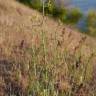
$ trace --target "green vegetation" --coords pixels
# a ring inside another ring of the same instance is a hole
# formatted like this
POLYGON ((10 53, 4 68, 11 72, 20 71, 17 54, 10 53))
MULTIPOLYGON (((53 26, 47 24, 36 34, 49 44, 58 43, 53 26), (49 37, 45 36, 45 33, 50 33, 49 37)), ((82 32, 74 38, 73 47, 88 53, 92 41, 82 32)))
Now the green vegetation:
POLYGON ((28 6, 38 10, 41 10, 42 6, 41 0, 17 0, 22 3, 23 3, 28 6))
MULTIPOLYGON (((55 2, 53 1, 55 0, 47 0, 49 1, 45 2, 44 8, 45 12, 45 15, 47 15, 51 16, 55 19, 59 20, 64 23, 66 24, 70 24, 72 25, 77 24, 79 20, 80 20, 83 15, 81 11, 79 9, 75 8, 71 9, 72 10, 68 9, 64 8, 65 7, 60 7, 60 8, 56 6, 55 2)), ((85 32, 89 35, 90 35, 95 37, 96 35, 96 12, 94 11, 89 11, 88 15, 87 15, 85 23, 86 23, 86 26, 82 27, 87 30, 83 30, 88 32, 85 32), (87 28, 84 28, 85 27, 87 28)), ((42 12, 43 8, 43 2, 42 4, 41 0, 17 0, 29 6, 30 7, 35 9, 41 12, 42 12)), ((82 30, 81 28, 80 30, 82 30)))
POLYGON ((82 16, 82 14, 79 9, 74 9, 76 8, 69 10, 69 12, 67 12, 67 17, 66 15, 67 19, 68 24, 69 23, 73 23, 73 24, 78 22, 82 16))
MULTIPOLYGON (((81 14, 80 10, 76 9, 72 9, 72 10, 64 8, 65 7, 61 8, 60 6, 60 8, 56 6, 55 1, 53 0, 48 0, 47 2, 46 0, 44 7, 45 11, 45 15, 51 15, 51 16, 60 20, 64 23, 71 24, 69 23, 74 24, 76 24, 82 16, 82 12, 81 14)), ((28 5, 28 6, 40 11, 41 12, 42 12, 43 4, 41 1, 42 0, 18 0, 21 2, 27 5, 28 5)))
POLYGON ((96 12, 94 11, 89 11, 86 22, 87 23, 88 33, 88 34, 92 36, 96 36, 96 12))

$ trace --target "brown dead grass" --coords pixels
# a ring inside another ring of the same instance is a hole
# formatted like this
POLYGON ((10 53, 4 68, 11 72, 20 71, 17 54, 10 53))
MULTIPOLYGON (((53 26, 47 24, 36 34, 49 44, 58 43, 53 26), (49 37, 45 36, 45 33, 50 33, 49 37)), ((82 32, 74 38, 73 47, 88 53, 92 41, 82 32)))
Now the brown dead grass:
MULTIPOLYGON (((5 96, 6 92, 8 93, 8 87, 15 85, 13 89, 19 91, 21 90, 21 93, 25 96, 27 96, 23 94, 26 94, 26 89, 28 85, 28 81, 27 77, 29 65, 27 65, 28 63, 28 58, 30 61, 30 56, 26 51, 26 49, 31 47, 35 44, 37 47, 38 48, 39 47, 40 37, 41 39, 40 35, 42 31, 46 32, 48 40, 47 41, 49 48, 51 47, 53 50, 54 53, 54 49, 53 42, 54 44, 55 34, 56 36, 56 37, 58 48, 61 52, 66 49, 71 55, 75 54, 79 54, 81 51, 82 61, 91 56, 92 54, 93 56, 90 63, 95 65, 96 60, 95 56, 96 52, 95 51, 96 46, 95 39, 92 39, 92 38, 78 32, 78 30, 74 29, 71 28, 61 23, 60 24, 56 21, 51 18, 47 17, 45 19, 44 25, 34 26, 39 24, 40 21, 41 23, 43 18, 41 14, 34 10, 32 10, 24 6, 13 0, 6 0, 6 3, 4 0, 0 0, 0 79, 0 96, 5 96), (19 72, 19 76, 20 77, 16 78, 17 74, 18 71, 19 72), (25 67, 24 65, 23 67, 23 63, 26 63, 25 67), (7 85, 10 83, 12 85, 7 85), (20 63, 20 67, 19 65, 20 63)), ((61 85, 60 83, 59 87, 70 88, 70 84, 69 86, 67 82, 65 82, 61 85)), ((77 95, 80 96, 86 96, 84 95, 77 95)), ((49 56, 51 56, 50 53, 49 56)), ((95 70, 96 67, 94 67, 95 70)))

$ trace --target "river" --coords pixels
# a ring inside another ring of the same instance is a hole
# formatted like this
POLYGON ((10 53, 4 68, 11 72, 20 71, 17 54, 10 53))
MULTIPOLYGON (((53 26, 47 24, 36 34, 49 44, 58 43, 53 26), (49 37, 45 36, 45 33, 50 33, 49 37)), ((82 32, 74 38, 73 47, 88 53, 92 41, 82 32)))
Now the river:
POLYGON ((56 0, 58 6, 64 6, 68 8, 69 9, 73 8, 77 8, 80 9, 81 13, 82 11, 83 16, 79 21, 76 26, 78 28, 83 31, 85 31, 87 29, 86 24, 85 20, 86 22, 86 17, 87 13, 91 10, 96 10, 96 0, 56 0))
POLYGON ((85 32, 87 31, 86 21, 86 17, 87 13, 91 10, 96 10, 96 0, 70 0, 69 6, 72 6, 68 8, 74 7, 72 8, 76 7, 74 8, 79 8, 83 14, 84 16, 81 18, 76 26, 82 31, 85 32))
POLYGON ((70 0, 71 4, 70 2, 70 6, 78 8, 85 14, 90 10, 95 10, 96 8, 96 0, 70 0))

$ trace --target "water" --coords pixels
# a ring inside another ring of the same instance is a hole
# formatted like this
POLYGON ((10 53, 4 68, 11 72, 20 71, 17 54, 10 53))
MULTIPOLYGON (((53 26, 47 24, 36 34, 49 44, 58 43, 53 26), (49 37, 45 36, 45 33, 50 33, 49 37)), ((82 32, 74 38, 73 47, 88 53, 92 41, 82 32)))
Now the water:
POLYGON ((91 10, 96 10, 96 0, 56 0, 57 1, 57 5, 60 6, 62 6, 62 3, 63 4, 64 4, 63 7, 64 6, 67 5, 65 6, 69 9, 73 8, 77 8, 81 10, 80 11, 83 13, 83 17, 81 18, 76 26, 77 27, 82 31, 84 31, 84 33, 87 28, 86 21, 86 17, 87 13, 91 10), (63 2, 64 1, 64 3, 63 2))
POLYGON ((96 8, 96 0, 70 0, 71 4, 70 2, 70 6, 78 8, 85 14, 90 10, 95 10, 96 8))
POLYGON ((57 4, 57 5, 62 6, 63 5, 67 5, 67 7, 72 8, 70 7, 74 8, 75 7, 80 9, 84 14, 88 12, 90 10, 95 10, 96 8, 96 0, 56 0, 57 4))
POLYGON ((86 17, 87 13, 91 10, 96 10, 96 0, 70 0, 71 3, 69 5, 70 7, 69 8, 73 7, 72 8, 76 7, 74 8, 79 8, 83 14, 84 16, 81 18, 76 26, 82 31, 85 32, 87 32, 86 17))

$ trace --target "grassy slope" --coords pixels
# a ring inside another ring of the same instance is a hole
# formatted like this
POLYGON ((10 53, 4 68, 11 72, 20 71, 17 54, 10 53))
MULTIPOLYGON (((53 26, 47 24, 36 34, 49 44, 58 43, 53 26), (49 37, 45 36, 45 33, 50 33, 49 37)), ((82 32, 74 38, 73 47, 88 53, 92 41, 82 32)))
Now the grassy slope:
MULTIPOLYGON (((60 23, 48 17, 45 17, 45 20, 44 25, 35 26, 38 25, 41 21, 42 23, 42 15, 36 11, 28 8, 23 5, 19 4, 20 3, 13 1, 15 0, 6 0, 6 3, 4 0, 0 0, 0 87, 1 91, 0 94, 3 94, 3 90, 5 94, 5 90, 3 86, 8 87, 7 83, 10 82, 12 82, 16 88, 16 86, 19 86, 20 89, 22 84, 23 88, 26 88, 28 80, 27 77, 26 73, 28 70, 27 59, 30 59, 30 55, 26 52, 27 49, 32 47, 35 44, 37 48, 39 48, 40 38, 41 33, 44 32, 45 35, 46 33, 47 39, 48 48, 52 47, 52 51, 54 51, 54 41, 56 38, 56 44, 57 48, 61 53, 66 49, 72 56, 76 54, 78 55, 81 51, 82 62, 87 58, 93 57, 90 60, 90 64, 93 64, 95 67, 96 57, 96 49, 95 51, 96 46, 95 39, 92 38, 78 32, 78 31, 60 23), (12 66, 15 66, 18 70, 19 63, 21 63, 22 62, 26 62, 25 67, 22 65, 25 69, 22 69, 20 79, 18 85, 15 79, 17 72, 12 70, 12 66), (5 67, 5 71, 4 69, 5 67)), ((0 96, 4 96, 2 95, 0 95, 0 96)))

